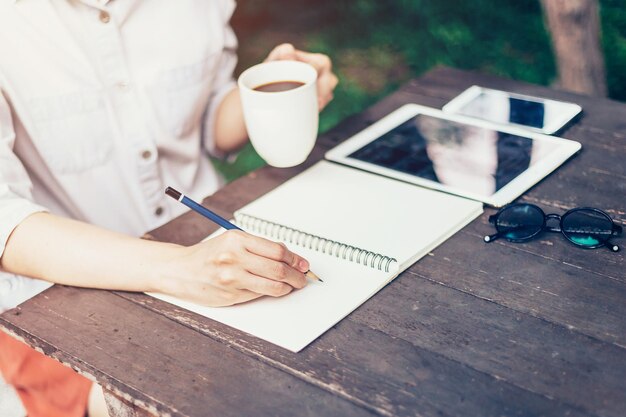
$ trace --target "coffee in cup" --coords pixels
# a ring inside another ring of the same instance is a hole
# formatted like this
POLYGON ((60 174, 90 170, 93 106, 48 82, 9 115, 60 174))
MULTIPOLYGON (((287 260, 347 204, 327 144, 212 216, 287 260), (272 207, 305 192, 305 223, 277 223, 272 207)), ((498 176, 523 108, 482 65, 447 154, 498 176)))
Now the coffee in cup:
POLYGON ((290 167, 303 163, 314 147, 318 128, 318 107, 316 83, 317 71, 308 64, 297 61, 272 61, 253 66, 242 73, 238 81, 243 108, 244 118, 252 145, 261 157, 270 165, 278 167, 290 167))
POLYGON ((304 85, 304 82, 294 81, 275 81, 255 87, 254 90, 264 92, 276 92, 287 91, 304 85))

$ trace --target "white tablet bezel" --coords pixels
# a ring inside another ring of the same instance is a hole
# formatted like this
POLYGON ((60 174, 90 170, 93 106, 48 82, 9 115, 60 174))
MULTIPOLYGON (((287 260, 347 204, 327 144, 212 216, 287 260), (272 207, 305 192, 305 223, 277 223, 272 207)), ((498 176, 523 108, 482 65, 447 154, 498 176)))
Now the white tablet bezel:
MULTIPOLYGON (((474 85, 470 87, 444 105, 442 109, 445 113, 456 114, 470 102, 478 97, 482 92, 488 92, 492 94, 545 104, 548 102, 557 103, 561 110, 556 118, 542 128, 538 128, 514 123, 499 123, 492 121, 490 122, 505 125, 513 125, 539 133, 551 135, 558 131, 582 112, 582 107, 574 103, 508 92, 474 85)), ((481 120, 490 121, 477 117, 473 117, 481 120)))
POLYGON ((380 120, 327 152, 325 158, 332 161, 399 180, 465 197, 482 202, 495 207, 501 207, 511 202, 553 171, 582 148, 580 143, 570 140, 536 133, 514 126, 505 126, 465 116, 444 113, 443 111, 415 104, 407 104, 394 111, 380 120), (477 194, 452 186, 442 184, 412 175, 348 157, 352 153, 418 114, 422 114, 461 123, 529 138, 536 141, 545 141, 558 142, 559 146, 491 196, 485 196, 477 194))

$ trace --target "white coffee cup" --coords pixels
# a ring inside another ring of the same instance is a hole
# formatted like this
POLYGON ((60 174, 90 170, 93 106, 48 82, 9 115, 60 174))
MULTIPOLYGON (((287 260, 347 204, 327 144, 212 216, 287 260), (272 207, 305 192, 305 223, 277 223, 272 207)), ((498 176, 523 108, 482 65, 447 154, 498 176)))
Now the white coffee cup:
POLYGON ((245 122, 252 145, 261 157, 270 165, 277 167, 291 167, 303 162, 314 147, 318 129, 318 106, 316 86, 317 72, 311 65, 296 61, 272 61, 253 66, 242 73, 238 80, 245 122), (302 82, 303 85, 286 91, 272 92, 256 91, 257 87, 276 82, 289 82, 302 82))

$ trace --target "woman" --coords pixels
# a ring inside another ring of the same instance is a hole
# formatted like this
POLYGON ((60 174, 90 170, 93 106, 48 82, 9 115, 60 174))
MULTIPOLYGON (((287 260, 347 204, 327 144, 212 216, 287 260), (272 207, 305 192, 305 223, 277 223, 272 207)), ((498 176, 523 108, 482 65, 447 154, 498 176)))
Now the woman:
MULTIPOLYGON (((208 305, 225 306, 264 296, 282 296, 305 285, 308 262, 282 245, 235 231, 190 247, 142 240, 137 237, 182 213, 183 207, 162 194, 167 184, 198 198, 212 193, 223 183, 204 152, 223 157, 248 141, 238 91, 232 76, 236 61, 236 38, 228 23, 234 8, 233 0, 154 2, 135 0, 56 0, 43 3, 20 0, 0 4, 0 264, 5 282, 24 283, 15 274, 67 285, 134 291, 156 291, 208 305)), ((16 387, 30 416, 84 416, 92 383, 0 332, 0 366, 6 379, 16 387)), ((299 51, 284 43, 269 53, 268 60, 293 59, 311 63, 318 71, 318 93, 320 110, 330 101, 337 81, 327 56, 299 51)), ((4 295, 5 309, 14 300, 9 293, 4 295)))

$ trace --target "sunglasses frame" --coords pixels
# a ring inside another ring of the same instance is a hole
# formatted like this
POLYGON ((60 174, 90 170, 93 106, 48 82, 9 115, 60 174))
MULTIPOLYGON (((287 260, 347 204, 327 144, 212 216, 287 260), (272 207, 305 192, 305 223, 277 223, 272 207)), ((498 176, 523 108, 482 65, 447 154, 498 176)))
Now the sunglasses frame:
POLYGON ((513 203, 503 207, 496 213, 489 216, 489 223, 493 224, 496 229, 497 233, 493 235, 484 236, 484 242, 489 243, 501 236, 510 242, 519 243, 528 241, 545 231, 561 233, 570 243, 585 249, 594 249, 602 247, 607 247, 614 252, 620 251, 619 246, 610 242, 611 237, 619 236, 622 232, 622 227, 616 223, 607 213, 602 210, 591 207, 584 207, 574 208, 566 211, 562 216, 554 213, 546 214, 539 206, 529 203, 513 203), (571 239, 563 230, 563 221, 567 216, 579 211, 591 211, 600 215, 609 220, 612 225, 611 235, 606 240, 595 245, 587 245, 581 244, 571 239), (539 211, 543 216, 543 221, 540 229, 531 235, 521 238, 510 238, 504 237, 504 231, 499 230, 497 221, 501 214, 510 209, 523 206, 531 207, 539 211), (546 226, 549 219, 558 220, 560 226, 556 227, 546 226))

